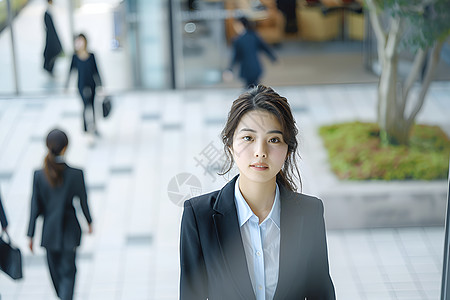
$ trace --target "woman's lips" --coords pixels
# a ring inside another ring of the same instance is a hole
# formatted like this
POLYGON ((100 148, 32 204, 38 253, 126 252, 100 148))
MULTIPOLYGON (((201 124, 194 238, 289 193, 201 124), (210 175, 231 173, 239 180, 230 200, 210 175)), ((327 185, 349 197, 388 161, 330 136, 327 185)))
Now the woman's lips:
POLYGON ((258 171, 263 171, 268 169, 268 165, 263 163, 256 163, 258 164, 254 164, 250 165, 251 168, 258 171))

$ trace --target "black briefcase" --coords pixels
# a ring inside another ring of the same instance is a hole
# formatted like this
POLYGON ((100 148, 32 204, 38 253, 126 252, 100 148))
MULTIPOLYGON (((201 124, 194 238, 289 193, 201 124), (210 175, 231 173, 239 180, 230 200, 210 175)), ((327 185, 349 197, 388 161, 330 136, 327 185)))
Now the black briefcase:
POLYGON ((10 238, 7 232, 2 231, 0 238, 0 269, 8 275, 13 279, 18 279, 22 278, 22 259, 20 250, 12 245, 10 238), (8 241, 6 241, 5 236, 6 236, 8 241))
POLYGON ((106 118, 108 117, 111 111, 112 107, 112 100, 111 96, 107 95, 108 96, 105 96, 102 102, 102 107, 103 117, 106 118))

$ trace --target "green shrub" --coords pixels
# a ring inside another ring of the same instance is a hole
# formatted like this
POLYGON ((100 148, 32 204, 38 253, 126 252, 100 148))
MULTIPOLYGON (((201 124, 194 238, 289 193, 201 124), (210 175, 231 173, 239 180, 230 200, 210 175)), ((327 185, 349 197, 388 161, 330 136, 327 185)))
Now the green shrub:
POLYGON ((403 180, 407 179, 416 180, 423 180, 446 179, 448 174, 450 147, 450 140, 444 132, 437 126, 417 125, 413 127, 409 146, 388 146, 382 145, 379 137, 380 131, 377 124, 371 123, 353 122, 323 126, 319 130, 328 153, 331 169, 340 179, 361 180, 403 180))

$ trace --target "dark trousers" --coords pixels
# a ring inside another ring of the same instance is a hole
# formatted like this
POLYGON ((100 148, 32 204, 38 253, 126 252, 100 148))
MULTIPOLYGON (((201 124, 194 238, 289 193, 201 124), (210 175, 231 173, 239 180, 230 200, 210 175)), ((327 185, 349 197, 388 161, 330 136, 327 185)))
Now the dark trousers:
POLYGON ((47 250, 47 260, 50 273, 53 284, 57 295, 60 299, 65 300, 72 300, 73 298, 75 279, 76 269, 75 260, 76 254, 75 250, 71 251, 53 251, 47 250))
POLYGON ((84 130, 85 132, 89 130, 89 129, 96 130, 95 117, 94 99, 95 97, 95 88, 93 89, 89 87, 85 87, 79 91, 84 104, 83 113, 83 120, 84 130))

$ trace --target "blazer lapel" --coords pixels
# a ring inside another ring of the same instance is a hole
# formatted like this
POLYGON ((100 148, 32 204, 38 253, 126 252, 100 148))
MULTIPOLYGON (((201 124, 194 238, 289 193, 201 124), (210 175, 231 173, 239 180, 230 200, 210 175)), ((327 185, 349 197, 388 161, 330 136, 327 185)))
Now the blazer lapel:
POLYGON ((304 219, 302 213, 300 203, 295 199, 297 195, 281 186, 280 187, 281 210, 280 231, 280 248, 278 285, 273 299, 285 299, 288 293, 293 280, 299 282, 303 279, 297 277, 299 276, 294 273, 299 270, 292 266, 297 266, 297 260, 301 259, 302 255, 301 243, 303 231, 303 223, 304 219))
POLYGON ((213 216, 213 218, 218 239, 223 257, 228 267, 234 282, 240 294, 242 299, 255 299, 250 277, 248 271, 243 244, 242 242, 236 208, 234 201, 234 189, 237 176, 232 180, 219 192, 213 209, 217 212, 213 216))

